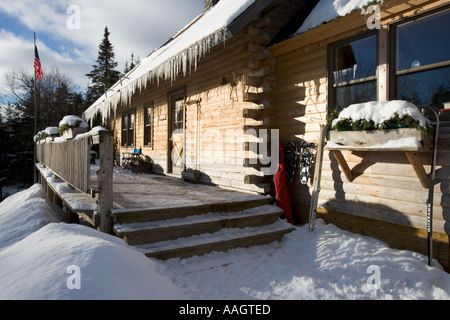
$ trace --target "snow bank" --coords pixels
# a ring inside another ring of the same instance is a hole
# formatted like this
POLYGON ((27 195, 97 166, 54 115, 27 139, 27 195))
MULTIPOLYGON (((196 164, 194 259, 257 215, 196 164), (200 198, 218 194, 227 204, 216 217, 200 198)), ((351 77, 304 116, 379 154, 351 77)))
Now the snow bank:
POLYGON ((444 272, 436 261, 433 267, 428 266, 426 256, 410 251, 392 249, 381 241, 344 231, 331 224, 326 225, 319 218, 314 232, 310 232, 307 225, 298 228, 284 237, 283 241, 255 247, 237 249, 184 259, 171 259, 164 262, 147 258, 141 253, 124 244, 122 239, 101 233, 86 226, 53 222, 50 205, 43 199, 42 186, 34 186, 8 198, 0 204, 0 263, 0 299, 38 299, 42 300, 83 299, 87 300, 110 299, 198 299, 219 300, 262 299, 266 300, 335 299, 450 299, 450 274, 444 272))
POLYGON ((342 17, 351 13, 352 11, 359 10, 373 3, 380 2, 380 0, 320 0, 308 17, 307 17, 302 25, 293 35, 296 35, 317 27, 323 24, 331 21, 339 17, 342 17))
POLYGON ((4 249, 0 253, 0 299, 29 299, 33 300, 70 299, 183 299, 175 285, 164 275, 164 269, 141 253, 127 246, 122 239, 101 233, 86 226, 61 223, 57 223, 51 214, 52 211, 44 197, 41 185, 35 185, 29 189, 18 193, 8 198, 0 204, 0 247, 4 249), (70 266, 75 266, 79 268, 80 289, 74 288, 76 272, 70 266))
POLYGON ((127 74, 85 111, 84 116, 87 121, 91 121, 100 112, 104 123, 112 110, 115 114, 118 103, 127 103, 133 94, 138 90, 146 89, 148 82, 173 79, 181 72, 184 77, 192 68, 196 69, 198 60, 202 57, 214 46, 225 41, 228 36, 227 26, 256 0, 221 0, 217 4, 195 19, 170 39, 170 41, 140 61, 138 65, 127 74))
POLYGON ((319 218, 314 232, 310 232, 307 225, 299 227, 285 236, 283 242, 250 248, 232 250, 226 253, 212 253, 202 257, 194 257, 187 259, 171 259, 163 262, 174 282, 189 299, 215 299, 219 300, 236 299, 290 300, 369 299, 450 299, 450 275, 438 268, 428 266, 426 257, 414 252, 391 249, 383 242, 367 237, 344 231, 331 224, 326 225, 319 218), (375 278, 376 271, 379 276, 379 283, 375 278))
POLYGON ((44 193, 40 185, 35 185, 24 191, 19 192, 5 199, 0 205, 0 251, 4 248, 24 238, 49 223, 53 222, 57 222, 56 216, 49 202, 44 197, 44 193))
POLYGON ((157 270, 156 264, 137 251, 127 247, 121 239, 103 234, 86 226, 61 223, 52 223, 42 228, 21 241, 0 252, 0 258, 3 262, 0 266, 0 299, 41 299, 46 300, 61 299, 77 299, 90 300, 113 299, 178 299, 182 297, 175 286, 157 270))
POLYGON ((340 112, 338 118, 334 119, 332 123, 333 128, 339 120, 350 119, 354 122, 360 120, 374 121, 376 127, 383 123, 383 122, 392 118, 397 114, 401 118, 406 115, 408 115, 417 120, 424 129, 430 121, 427 118, 423 116, 417 106, 409 102, 400 100, 393 100, 391 101, 375 101, 351 105, 340 112))

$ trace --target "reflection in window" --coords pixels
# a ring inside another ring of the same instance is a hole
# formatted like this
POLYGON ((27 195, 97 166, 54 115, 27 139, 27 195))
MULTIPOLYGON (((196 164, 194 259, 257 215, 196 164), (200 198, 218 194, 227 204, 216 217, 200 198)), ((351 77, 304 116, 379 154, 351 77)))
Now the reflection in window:
POLYGON ((331 71, 330 78, 333 79, 330 98, 332 104, 340 110, 352 104, 363 102, 372 101, 377 99, 377 37, 375 33, 360 39, 345 41, 331 47, 331 71))
POLYGON ((425 18, 413 20, 399 25, 394 28, 395 36, 395 77, 396 91, 394 94, 397 98, 407 100, 419 106, 432 105, 441 109, 443 102, 450 102, 450 11, 448 11, 426 16, 425 18))
POLYGON ((133 147, 134 145, 134 137, 135 113, 136 112, 132 111, 122 115, 122 128, 121 145, 125 147, 133 147))
POLYGON ((176 130, 180 129, 181 131, 183 128, 183 115, 184 99, 180 99, 180 100, 175 101, 174 124, 174 128, 172 129, 176 130))
POLYGON ((398 76, 398 98, 402 100, 407 100, 419 106, 434 106, 441 109, 443 102, 450 102, 450 67, 437 69, 398 76))
POLYGON ((405 24, 398 27, 397 32, 397 71, 419 67, 450 60, 450 10, 427 18, 405 24))
POLYGON ((144 107, 144 145, 148 146, 152 146, 151 140, 152 142, 152 105, 148 105, 144 107))

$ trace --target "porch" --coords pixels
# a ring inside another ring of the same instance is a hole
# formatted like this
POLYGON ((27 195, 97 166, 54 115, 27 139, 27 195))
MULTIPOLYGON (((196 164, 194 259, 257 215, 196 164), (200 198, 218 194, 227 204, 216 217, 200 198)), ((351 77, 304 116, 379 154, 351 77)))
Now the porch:
MULTIPOLYGON (((275 241, 281 241, 284 234, 293 230, 293 226, 279 218, 284 212, 273 203, 272 197, 240 192, 203 184, 193 184, 171 176, 148 174, 136 174, 119 167, 113 167, 113 206, 110 212, 112 220, 112 228, 111 233, 124 239, 127 244, 134 246, 150 257, 161 259, 199 255, 214 251, 222 251, 234 248, 265 244, 275 241)), ((40 182, 44 187, 51 201, 61 207, 65 213, 66 222, 79 223, 81 219, 98 228, 100 217, 97 210, 98 204, 98 165, 90 165, 90 194, 78 190, 57 175, 50 169, 38 163, 37 167, 40 174, 40 182)))

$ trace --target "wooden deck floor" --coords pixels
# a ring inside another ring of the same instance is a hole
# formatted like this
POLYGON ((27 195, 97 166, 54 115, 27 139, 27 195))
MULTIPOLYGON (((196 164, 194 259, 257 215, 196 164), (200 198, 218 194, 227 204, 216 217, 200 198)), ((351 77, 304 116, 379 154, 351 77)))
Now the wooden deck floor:
MULTIPOLYGON (((113 200, 116 208, 125 209, 167 208, 185 206, 192 206, 216 203, 230 202, 252 200, 266 198, 266 196, 245 193, 221 188, 209 185, 189 183, 174 177, 151 174, 134 174, 119 167, 114 167, 113 184, 113 200)), ((91 188, 97 190, 97 181, 95 172, 98 170, 98 166, 91 165, 91 188)))

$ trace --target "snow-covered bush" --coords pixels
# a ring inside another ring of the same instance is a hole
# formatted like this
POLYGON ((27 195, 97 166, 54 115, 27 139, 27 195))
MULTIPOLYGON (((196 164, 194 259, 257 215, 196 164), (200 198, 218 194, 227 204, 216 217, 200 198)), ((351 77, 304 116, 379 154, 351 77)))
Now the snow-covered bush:
POLYGON ((67 115, 69 116, 66 116, 60 121, 59 126, 59 132, 63 132, 71 128, 77 128, 75 127, 82 128, 88 128, 88 124, 81 118, 77 116, 71 115, 67 115))
POLYGON ((380 130, 404 128, 414 128, 427 131, 429 127, 429 121, 420 111, 417 106, 407 101, 396 100, 392 101, 376 101, 351 105, 340 112, 334 119, 330 119, 331 125, 331 129, 342 131, 380 130))

